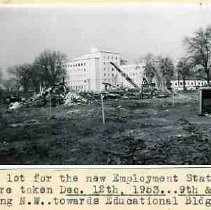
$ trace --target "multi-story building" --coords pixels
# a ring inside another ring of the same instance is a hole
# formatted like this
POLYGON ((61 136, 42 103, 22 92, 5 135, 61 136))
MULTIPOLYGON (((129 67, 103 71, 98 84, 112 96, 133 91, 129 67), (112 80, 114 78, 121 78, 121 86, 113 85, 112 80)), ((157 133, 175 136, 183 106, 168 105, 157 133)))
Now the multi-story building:
POLYGON ((81 57, 75 58, 67 61, 64 65, 67 71, 67 81, 71 89, 78 91, 101 91, 105 89, 105 84, 108 83, 115 86, 132 87, 119 73, 111 64, 110 62, 112 62, 118 66, 125 73, 138 85, 140 85, 142 81, 143 77, 143 65, 139 64, 135 65, 136 64, 130 65, 120 65, 120 54, 115 52, 93 49, 90 54, 85 55, 81 57))
POLYGON ((92 50, 90 54, 85 55, 81 57, 75 58, 66 62, 65 65, 67 72, 67 80, 70 88, 74 90, 81 91, 101 91, 105 88, 103 83, 106 83, 117 84, 117 78, 118 76, 116 71, 112 65, 109 63, 112 62, 119 66, 120 64, 120 54, 118 53, 114 53, 110 51, 106 51, 100 50, 94 49, 96 50, 92 50))

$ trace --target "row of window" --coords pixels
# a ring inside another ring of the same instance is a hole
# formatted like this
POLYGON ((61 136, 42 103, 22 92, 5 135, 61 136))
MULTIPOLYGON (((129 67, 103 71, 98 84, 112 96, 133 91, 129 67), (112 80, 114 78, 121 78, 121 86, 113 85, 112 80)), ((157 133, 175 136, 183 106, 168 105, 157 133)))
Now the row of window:
POLYGON ((116 60, 119 59, 115 56, 106 56, 108 57, 104 56, 102 57, 105 59, 110 59, 111 58, 112 60, 116 60))
POLYGON ((71 64, 67 64, 66 67, 79 67, 87 65, 86 64, 84 61, 83 63, 79 63, 71 64))
POLYGON ((87 79, 82 79, 78 80, 70 81, 72 83, 76 83, 74 84, 78 83, 76 84, 81 83, 86 83, 87 81, 87 79))
POLYGON ((83 72, 69 72, 69 74, 71 77, 74 76, 86 76, 87 74, 83 72))
POLYGON ((86 89, 88 87, 85 85, 73 85, 69 87, 73 90, 74 90, 78 91, 86 89))
MULTIPOLYGON (((66 67, 77 67, 84 66, 87 64, 85 62, 81 62, 79 63, 67 64, 66 67)), ((111 56, 110 58, 109 56, 108 55, 107 59, 110 59, 111 58, 112 60, 116 60, 119 58, 111 56)), ((105 59, 107 57, 104 56, 103 58, 105 59)), ((104 65, 106 65, 106 62, 104 62, 104 65)), ((108 62, 107 64, 109 64, 108 62)), ((65 65, 64 66, 65 68, 65 65)))
POLYGON ((105 67, 102 69, 105 71, 110 71, 108 70, 114 71, 114 68, 112 66, 111 70, 108 66, 107 68, 105 67))
POLYGON ((102 81, 110 83, 111 82, 113 81, 110 79, 105 79, 102 81))
POLYGON ((113 74, 111 74, 107 73, 109 74, 104 73, 104 77, 112 75, 110 76, 114 77, 118 75, 116 74, 111 73, 113 74))
POLYGON ((79 68, 73 68, 67 69, 70 71, 86 71, 88 69, 81 67, 79 68))
POLYGON ((88 77, 84 75, 83 76, 77 75, 71 75, 69 78, 70 81, 82 81, 86 79, 88 77))

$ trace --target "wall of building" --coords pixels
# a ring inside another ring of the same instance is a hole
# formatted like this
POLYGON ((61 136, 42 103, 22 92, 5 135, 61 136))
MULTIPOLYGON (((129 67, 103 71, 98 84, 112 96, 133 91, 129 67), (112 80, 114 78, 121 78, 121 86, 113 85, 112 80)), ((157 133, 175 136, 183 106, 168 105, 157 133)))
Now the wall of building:
POLYGON ((81 57, 75 58, 66 62, 64 65, 67 71, 67 82, 70 88, 77 91, 101 91, 105 89, 105 84, 102 83, 108 83, 115 86, 120 86, 124 87, 133 88, 133 86, 123 77, 121 75, 111 64, 110 62, 114 63, 125 73, 132 79, 135 84, 141 86, 143 78, 144 68, 144 64, 120 65, 120 54, 109 51, 96 50, 88 54, 81 57))
POLYGON ((119 53, 115 53, 103 51, 100 54, 100 70, 101 74, 100 81, 100 90, 104 90, 105 86, 103 83, 109 83, 113 85, 117 85, 118 81, 117 80, 118 75, 116 74, 118 73, 115 69, 110 63, 111 62, 115 63, 118 67, 120 64, 120 55, 119 53))
POLYGON ((116 79, 116 75, 117 73, 113 67, 110 63, 111 62, 116 63, 114 64, 120 65, 120 57, 119 53, 114 53, 110 51, 95 51, 87 55, 67 61, 64 65, 67 71, 67 81, 71 89, 79 91, 99 91, 104 90, 105 86, 104 87, 103 82, 107 82, 113 84, 117 83, 116 79))
MULTIPOLYGON (((141 87, 142 83, 143 83, 144 71, 144 65, 142 64, 132 64, 130 65, 122 65, 120 66, 121 70, 125 73, 132 79, 134 83, 141 87)), ((120 76, 119 81, 120 85, 124 87, 133 88, 133 86, 124 78, 120 76)))
MULTIPOLYGON (((189 90, 194 90, 198 88, 198 87, 202 87, 207 85, 207 81, 203 80, 186 80, 185 83, 186 89, 189 90)), ((181 80, 172 80, 171 83, 171 87, 175 90, 183 90, 183 81, 181 80)))

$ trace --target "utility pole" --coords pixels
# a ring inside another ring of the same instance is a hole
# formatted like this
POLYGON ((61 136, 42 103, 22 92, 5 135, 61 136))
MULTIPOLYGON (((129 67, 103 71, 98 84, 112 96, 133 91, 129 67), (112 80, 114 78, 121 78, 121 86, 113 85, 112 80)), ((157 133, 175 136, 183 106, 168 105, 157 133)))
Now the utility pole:
POLYGON ((103 94, 101 94, 101 98, 102 112, 102 116, 103 124, 105 124, 105 118, 104 107, 104 103, 103 98, 104 98, 103 94))

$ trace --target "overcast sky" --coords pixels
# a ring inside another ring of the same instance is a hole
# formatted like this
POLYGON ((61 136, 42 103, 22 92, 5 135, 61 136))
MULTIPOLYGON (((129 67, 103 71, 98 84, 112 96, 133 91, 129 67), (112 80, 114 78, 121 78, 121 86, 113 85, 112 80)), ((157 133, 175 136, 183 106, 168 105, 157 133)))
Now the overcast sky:
POLYGON ((181 57, 183 53, 182 41, 185 35, 190 35, 197 29, 211 23, 211 5, 205 4, 190 4, 186 5, 163 4, 158 5, 152 4, 132 5, 106 5, 96 6, 40 7, 0 7, 0 66, 4 67, 27 62, 32 62, 35 57, 45 49, 59 50, 67 54, 69 58, 80 56, 89 52, 90 48, 97 47, 101 49, 107 49, 121 53, 122 57, 131 63, 135 61, 138 57, 150 52, 156 55, 166 55, 170 56, 174 59, 181 57))

